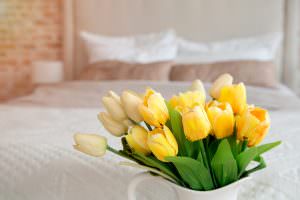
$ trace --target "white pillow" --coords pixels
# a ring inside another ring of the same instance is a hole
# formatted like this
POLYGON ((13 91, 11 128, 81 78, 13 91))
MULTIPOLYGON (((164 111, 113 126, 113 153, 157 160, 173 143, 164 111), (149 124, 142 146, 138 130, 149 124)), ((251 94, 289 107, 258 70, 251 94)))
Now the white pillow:
POLYGON ((175 59, 177 55, 177 40, 175 32, 173 30, 169 30, 158 33, 154 33, 142 35, 126 37, 113 37, 97 35, 91 33, 85 32, 81 32, 80 36, 84 42, 87 49, 89 61, 88 59, 89 64, 99 61, 106 60, 114 60, 130 62, 137 63, 146 63, 162 61, 171 60, 175 59))
POLYGON ((277 51, 282 39, 282 33, 272 33, 261 36, 245 38, 234 39, 226 41, 219 42, 203 43, 199 43, 186 40, 182 38, 178 38, 178 55, 176 61, 181 63, 192 62, 196 62, 207 63, 225 61, 242 60, 246 60, 267 61, 274 60, 277 51))
POLYGON ((91 33, 85 32, 81 32, 80 35, 86 47, 88 56, 88 60, 89 64, 94 63, 101 60, 114 60, 131 61, 132 57, 134 57, 135 53, 134 44, 134 38, 126 37, 109 37, 97 35, 91 33))
POLYGON ((136 62, 145 63, 163 61, 171 60, 175 59, 177 55, 177 51, 178 47, 176 33, 172 30, 167 30, 169 31, 165 31, 158 33, 153 33, 145 35, 136 36, 135 39, 135 45, 136 53, 134 61, 136 62))

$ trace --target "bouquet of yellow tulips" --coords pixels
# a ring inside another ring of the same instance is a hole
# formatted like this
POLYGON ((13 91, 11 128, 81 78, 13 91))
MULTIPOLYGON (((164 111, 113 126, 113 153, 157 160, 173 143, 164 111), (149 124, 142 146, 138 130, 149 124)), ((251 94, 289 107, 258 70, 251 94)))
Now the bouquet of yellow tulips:
POLYGON ((109 146, 106 137, 94 134, 74 134, 75 149, 90 155, 99 157, 104 155, 107 150, 135 162, 150 171, 184 187, 202 191, 211 190, 221 187, 236 181, 256 171, 266 167, 262 154, 280 144, 280 141, 258 146, 269 131, 270 121, 268 111, 262 108, 247 104, 246 91, 244 83, 233 84, 233 78, 228 74, 223 74, 213 84, 210 90, 211 101, 206 102, 206 94, 201 81, 196 79, 189 91, 173 96, 169 101, 165 100, 161 94, 149 88, 143 96, 139 95, 132 91, 125 91, 119 96, 112 91, 102 99, 106 112, 99 113, 98 117, 107 131, 120 138, 124 149, 117 150, 109 146), (256 162, 256 165, 249 169, 250 162, 256 162))

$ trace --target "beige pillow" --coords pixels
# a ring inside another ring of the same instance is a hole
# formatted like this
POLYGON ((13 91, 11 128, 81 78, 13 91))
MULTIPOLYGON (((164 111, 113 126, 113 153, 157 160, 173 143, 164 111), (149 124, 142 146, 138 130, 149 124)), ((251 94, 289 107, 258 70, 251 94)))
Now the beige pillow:
POLYGON ((276 87, 277 83, 276 74, 276 68, 274 64, 270 61, 229 61, 225 62, 221 62, 204 64, 177 64, 173 66, 171 72, 170 79, 174 81, 191 81, 195 79, 200 79, 205 82, 211 82, 215 80, 218 76, 224 73, 230 73, 234 78, 235 82, 243 82, 247 84, 265 87, 276 87))
POLYGON ((159 62, 143 64, 137 63, 129 63, 117 61, 101 61, 94 64, 87 66, 80 75, 79 78, 81 80, 169 80, 169 76, 172 65, 172 62, 166 61, 168 62, 159 62))

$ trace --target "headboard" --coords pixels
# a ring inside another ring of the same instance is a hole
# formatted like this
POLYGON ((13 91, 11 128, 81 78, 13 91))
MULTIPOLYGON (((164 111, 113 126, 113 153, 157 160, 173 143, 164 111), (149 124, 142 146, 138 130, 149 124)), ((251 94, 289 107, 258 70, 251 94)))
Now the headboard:
MULTIPOLYGON (((296 1, 292 0, 189 0, 94 0, 65 0, 65 31, 64 54, 66 74, 67 79, 71 79, 80 72, 85 65, 86 59, 84 48, 79 38, 78 33, 83 30, 95 33, 110 35, 128 35, 159 31, 170 28, 175 29, 180 36, 196 41, 207 41, 228 39, 234 37, 244 37, 273 32, 283 32, 285 35, 294 36, 295 30, 295 23, 294 9, 296 1), (294 12, 287 15, 285 11, 289 9, 294 12)), ((295 63, 291 63, 290 59, 297 51, 290 39, 284 39, 283 48, 283 53, 289 48, 289 55, 284 54, 280 54, 279 58, 283 63, 289 60, 290 64, 295 65, 295 63)), ((281 69, 278 69, 278 74, 281 74, 281 69)))

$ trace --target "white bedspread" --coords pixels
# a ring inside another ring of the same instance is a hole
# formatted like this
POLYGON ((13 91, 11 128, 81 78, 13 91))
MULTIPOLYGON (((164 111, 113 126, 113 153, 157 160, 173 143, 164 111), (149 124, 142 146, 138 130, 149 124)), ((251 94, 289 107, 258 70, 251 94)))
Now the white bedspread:
MULTIPOLYGON (((111 88, 117 91, 128 87, 140 91, 150 83, 144 82, 139 84, 132 82, 107 82, 105 83, 88 83, 84 84, 74 83, 62 84, 55 87, 46 86, 37 90, 34 95, 19 99, 0 106, 0 126, 1 130, 0 149, 0 199, 7 200, 60 200, 105 199, 109 200, 126 199, 126 188, 128 183, 137 170, 117 165, 120 158, 108 153, 104 158, 91 158, 72 149, 72 136, 74 132, 100 133, 109 137, 109 142, 112 146, 120 147, 119 140, 109 136, 97 120, 96 115, 101 110, 99 100, 104 91, 111 88)), ((300 192, 300 104, 298 99, 286 89, 272 90, 249 88, 249 101, 262 105, 270 104, 272 125, 270 133, 264 142, 282 140, 283 144, 275 150, 265 154, 268 167, 260 172, 253 174, 253 179, 243 185, 239 195, 239 200, 251 200, 280 199, 299 200, 300 192)), ((147 185, 141 189, 140 199, 173 199, 171 190, 157 184, 147 185)), ((176 83, 172 84, 166 83, 157 83, 152 85, 167 96, 178 91, 183 91, 187 85, 176 83)))

